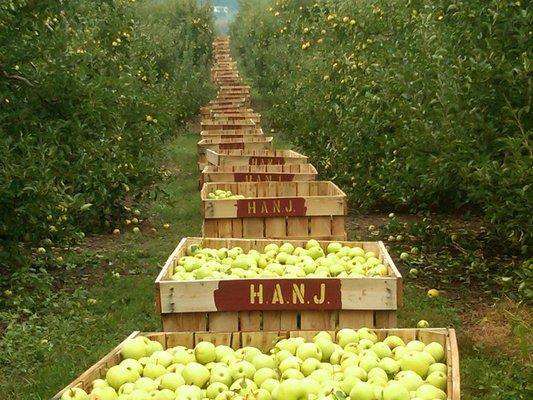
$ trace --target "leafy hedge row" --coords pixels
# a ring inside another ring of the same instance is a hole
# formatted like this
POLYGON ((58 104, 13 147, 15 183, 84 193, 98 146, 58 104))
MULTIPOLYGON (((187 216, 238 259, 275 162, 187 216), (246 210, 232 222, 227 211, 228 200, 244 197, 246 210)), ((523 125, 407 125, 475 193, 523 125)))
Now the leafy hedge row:
POLYGON ((288 131, 295 142, 304 149, 323 173, 343 186, 354 202, 365 208, 456 211, 474 210, 484 214, 495 237, 514 251, 526 252, 531 244, 531 214, 533 153, 531 147, 531 7, 528 3, 497 0, 409 0, 394 0, 254 1, 242 0, 240 13, 232 28, 234 45, 245 70, 261 93, 272 104, 264 113, 273 125, 288 131))
POLYGON ((194 0, 136 0, 63 1, 7 0, 0 3, 0 180, 0 265, 12 267, 25 260, 24 249, 33 246, 57 245, 83 236, 85 232, 100 230, 110 226, 124 211, 124 200, 134 201, 145 194, 160 173, 156 158, 161 145, 186 118, 197 114, 197 110, 210 96, 208 65, 213 37, 212 13, 207 5, 201 6, 194 0))

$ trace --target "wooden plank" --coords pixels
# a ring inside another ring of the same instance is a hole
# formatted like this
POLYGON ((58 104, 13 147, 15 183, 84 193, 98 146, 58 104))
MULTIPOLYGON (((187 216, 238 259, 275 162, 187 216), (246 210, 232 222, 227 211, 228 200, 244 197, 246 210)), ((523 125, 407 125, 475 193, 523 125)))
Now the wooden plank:
POLYGON ((345 240, 346 239, 345 222, 345 217, 344 215, 342 216, 332 216, 331 221, 331 227, 332 236, 341 237, 345 240))
POLYGON ((262 328, 264 331, 268 331, 281 330, 281 311, 263 311, 263 321, 262 328))
POLYGON ((302 311, 300 316, 301 320, 300 329, 305 330, 328 330, 336 328, 336 317, 337 313, 330 311, 302 311))
POLYGON ((204 237, 218 237, 218 224, 219 220, 213 219, 204 219, 203 222, 202 229, 202 233, 204 237))
POLYGON ((265 238, 282 238, 288 236, 287 232, 286 217, 272 217, 264 219, 265 231, 265 238))
POLYGON ((212 332, 228 332, 237 331, 239 328, 239 320, 237 312, 213 312, 208 314, 208 330, 212 332))
POLYGON ((262 323, 262 313, 259 311, 254 311, 250 312, 238 312, 239 318, 239 331, 260 331, 262 323))
POLYGON ((280 320, 280 329, 283 330, 294 330, 298 329, 299 325, 299 315, 297 311, 281 311, 280 320))
POLYGON ((243 232, 243 238, 261 238, 265 237, 265 227, 263 218, 242 218, 243 232))
POLYGON ((308 217, 287 217, 287 237, 309 237, 309 228, 308 217))
POLYGON ((374 315, 373 311, 359 310, 340 310, 339 313, 339 329, 344 328, 359 328, 363 327, 374 328, 374 315))
POLYGON ((314 216, 310 218, 309 226, 310 232, 310 237, 327 237, 332 235, 331 228, 331 216, 314 216))
POLYGON ((207 326, 207 318, 206 313, 200 312, 193 313, 189 312, 184 313, 162 314, 162 325, 164 331, 177 332, 199 331, 206 330, 207 326))
POLYGON ((218 227, 216 236, 219 237, 233 237, 233 228, 232 219, 221 219, 216 221, 218 221, 218 227))
POLYGON ((375 326, 378 328, 393 328, 397 327, 397 314, 396 310, 385 311, 377 310, 375 313, 375 326))
POLYGON ((231 237, 236 238, 243 238, 243 220, 240 218, 234 218, 236 219, 231 219, 232 229, 232 233, 231 237))

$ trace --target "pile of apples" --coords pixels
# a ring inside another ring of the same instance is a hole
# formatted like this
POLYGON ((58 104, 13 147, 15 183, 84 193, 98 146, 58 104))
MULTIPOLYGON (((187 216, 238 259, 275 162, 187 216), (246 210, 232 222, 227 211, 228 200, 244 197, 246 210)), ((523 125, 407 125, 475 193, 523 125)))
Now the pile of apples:
POLYGON ((341 278, 354 277, 380 277, 389 275, 388 267, 382 263, 374 252, 364 250, 360 247, 349 247, 337 242, 330 242, 324 250, 316 240, 309 240, 304 247, 295 247, 290 243, 284 243, 280 246, 274 243, 267 244, 261 252, 252 249, 246 253, 239 247, 214 249, 193 245, 188 246, 185 256, 180 257, 173 271, 172 280, 230 279, 268 277, 300 278, 305 277, 337 277, 341 278))
POLYGON ((234 194, 230 191, 218 190, 216 190, 213 192, 208 193, 208 199, 214 200, 223 199, 244 199, 245 197, 246 196, 234 194))
POLYGON ((436 342, 426 343, 416 340, 405 343, 400 337, 392 335, 380 341, 373 330, 362 328, 356 331, 352 329, 341 329, 333 339, 328 332, 320 332, 309 342, 300 337, 279 339, 267 355, 257 348, 248 346, 236 350, 224 345, 216 345, 205 341, 199 342, 193 350, 180 346, 164 350, 161 344, 141 336, 126 341, 121 350, 122 361, 108 370, 104 379, 94 380, 90 395, 81 389, 70 389, 63 394, 62 400, 254 400, 332 400, 336 399, 365 400, 446 400, 447 376, 444 347, 436 342))

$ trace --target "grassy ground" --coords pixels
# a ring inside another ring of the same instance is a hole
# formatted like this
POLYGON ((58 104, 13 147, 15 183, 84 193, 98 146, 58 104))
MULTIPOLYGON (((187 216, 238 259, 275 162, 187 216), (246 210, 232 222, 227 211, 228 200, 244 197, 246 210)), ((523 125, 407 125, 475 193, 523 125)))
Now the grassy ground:
MULTIPOLYGON (((0 343, 0 399, 24 400, 33 399, 47 399, 100 358, 133 330, 159 330, 159 322, 154 313, 154 280, 164 261, 183 236, 201 235, 200 203, 197 188, 196 149, 197 129, 192 127, 186 132, 181 132, 170 142, 163 162, 170 172, 168 178, 163 184, 165 195, 141 205, 141 234, 131 233, 131 225, 120 227, 123 232, 120 236, 105 235, 88 238, 81 247, 62 252, 64 267, 53 282, 37 270, 20 292, 14 291, 2 313, 4 331, 0 343), (162 227, 165 223, 171 224, 167 230, 162 227)), ((488 300, 496 313, 479 308, 483 301, 474 302, 475 308, 467 303, 478 295, 467 290, 448 291, 436 299, 430 299, 424 294, 428 283, 408 278, 406 282, 405 304, 400 314, 400 326, 412 326, 423 317, 434 326, 456 326, 460 333, 463 400, 528 399, 526 384, 531 381, 524 366, 530 361, 520 350, 521 331, 512 332, 514 318, 496 320, 495 316, 507 312, 517 317, 525 328, 530 317, 512 302, 488 300), (508 328, 491 342, 491 335, 478 336, 464 322, 482 327, 496 323, 508 328), (505 340, 517 344, 510 353, 505 345, 505 340)), ((351 224, 350 237, 366 236, 355 224, 351 224)), ((275 139, 279 147, 288 142, 279 137, 275 139)), ((391 248, 396 257, 401 246, 391 248)), ((404 271, 409 265, 398 264, 404 271)))

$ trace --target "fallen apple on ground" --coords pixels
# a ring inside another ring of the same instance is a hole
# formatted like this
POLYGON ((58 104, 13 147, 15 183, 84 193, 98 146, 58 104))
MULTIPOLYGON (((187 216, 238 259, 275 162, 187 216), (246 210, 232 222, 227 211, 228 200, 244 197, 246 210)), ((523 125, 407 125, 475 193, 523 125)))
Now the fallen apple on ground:
POLYGON ((418 340, 405 342, 397 336, 391 335, 380 341, 372 329, 362 328, 358 330, 341 328, 333 339, 329 332, 319 332, 309 342, 300 337, 281 339, 266 353, 250 345, 236 350, 226 346, 213 344, 207 341, 199 342, 194 349, 178 346, 164 350, 160 344, 143 337, 128 339, 121 348, 121 361, 109 369, 103 379, 94 380, 89 394, 79 388, 66 390, 60 400, 137 400, 141 399, 158 400, 310 400, 345 398, 352 400, 409 400, 414 398, 422 400, 447 400, 447 366, 443 363, 445 355, 443 346, 439 342, 424 343, 418 340), (153 378, 152 365, 162 368, 162 373, 153 378), (405 351, 394 351, 401 348, 405 351))
POLYGON ((284 243, 279 246, 274 243, 267 244, 261 251, 253 250, 246 252, 240 247, 214 249, 210 248, 203 248, 199 245, 191 245, 187 248, 186 255, 179 258, 172 272, 172 279, 185 281, 211 279, 270 278, 280 277, 293 278, 311 277, 318 278, 331 277, 346 278, 381 277, 390 275, 389 268, 381 259, 379 255, 372 251, 366 251, 360 247, 349 247, 337 242, 331 242, 323 247, 315 240, 309 240, 304 247, 295 247, 290 243, 284 243))

